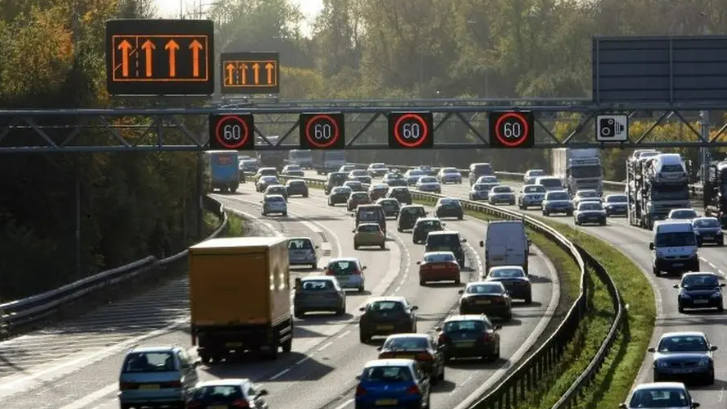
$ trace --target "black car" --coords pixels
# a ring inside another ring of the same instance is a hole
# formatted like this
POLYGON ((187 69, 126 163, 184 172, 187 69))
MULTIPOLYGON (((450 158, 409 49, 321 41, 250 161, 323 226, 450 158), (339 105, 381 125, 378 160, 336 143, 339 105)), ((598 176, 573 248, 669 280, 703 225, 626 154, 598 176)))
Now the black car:
POLYGON ((713 243, 718 246, 724 246, 724 237, 720 221, 714 217, 698 217, 692 221, 693 226, 697 239, 698 246, 701 246, 705 243, 713 243))
POLYGON ((449 217, 454 217, 458 219, 458 220, 462 220, 464 215, 462 207, 460 201, 456 199, 450 198, 441 198, 436 205, 435 209, 435 213, 438 218, 449 217))
POLYGON ((404 297, 376 297, 368 300, 366 306, 359 308, 363 313, 360 318, 359 324, 360 340, 363 343, 367 343, 375 336, 387 336, 392 334, 405 333, 417 333, 417 319, 415 311, 419 308, 416 306, 411 306, 404 297))
POLYGON ((343 186, 345 186, 349 187, 352 191, 353 192, 367 192, 368 188, 368 187, 358 181, 349 181, 351 180, 344 182, 343 186))
POLYGON ((386 196, 386 198, 393 198, 398 200, 400 204, 405 205, 412 205, 412 200, 411 193, 407 187, 392 187, 386 196))
POLYGON ((399 203, 396 199, 390 198, 382 198, 377 200, 376 204, 379 204, 382 208, 384 212, 385 217, 397 217, 399 213, 400 209, 399 203))
POLYGON ((510 297, 514 299, 524 300, 525 304, 532 304, 532 285, 530 280, 522 267, 518 266, 498 266, 490 268, 485 282, 498 282, 502 283, 510 297))
POLYGON ((713 353, 718 348, 712 345, 704 333, 695 331, 687 332, 674 332, 663 334, 656 348, 649 348, 648 351, 654 354, 653 367, 654 382, 665 382, 671 380, 682 382, 693 380, 700 381, 709 385, 713 384, 715 379, 713 353))
POLYGON ((438 218, 419 218, 416 222, 413 228, 412 233, 412 239, 414 244, 417 244, 425 242, 427 237, 430 232, 437 231, 443 231, 445 224, 441 222, 438 218))
POLYGON ((306 198, 309 196, 308 186, 306 185, 305 181, 301 180, 291 180, 286 183, 286 189, 288 197, 295 195, 299 195, 306 198))
POLYGON ((462 296, 459 301, 459 310, 460 314, 485 314, 488 316, 496 316, 508 321, 512 319, 512 301, 507 291, 502 283, 496 282, 473 282, 467 284, 466 289, 458 291, 462 296))
POLYGON ((408 205, 401 207, 397 221, 397 231, 402 232, 405 230, 412 229, 419 218, 427 216, 427 213, 423 206, 419 205, 408 205))
POLYGON ((627 195, 621 194, 615 194, 606 196, 603 203, 606 213, 608 217, 620 215, 627 216, 628 212, 628 199, 627 195))
POLYGON ((430 232, 427 236, 425 248, 425 252, 450 251, 454 254, 461 269, 465 269, 465 255, 462 243, 466 243, 466 239, 461 238, 459 233, 455 231, 438 231, 434 232, 430 232))
POLYGON ((264 194, 264 198, 265 196, 274 195, 280 195, 284 197, 287 202, 288 197, 287 188, 283 185, 270 185, 265 189, 264 194))
POLYGON ((334 187, 328 197, 328 206, 334 206, 337 204, 347 204, 349 198, 353 191, 348 187, 342 186, 334 187))
POLYGON ((679 290, 677 295, 678 307, 678 311, 682 313, 688 308, 716 308, 719 312, 723 311, 723 298, 722 289, 726 285, 719 282, 719 278, 716 274, 709 272, 689 272, 682 275, 680 284, 675 284, 673 287, 679 290))
POLYGON ((421 369, 431 377, 433 385, 445 378, 445 368, 444 355, 436 340, 429 334, 412 334, 397 334, 389 336, 381 347, 377 348, 379 352, 378 359, 412 359, 416 361, 421 369))
POLYGON ((456 315, 446 318, 442 326, 435 329, 439 332, 438 342, 444 353, 445 362, 458 358, 464 358, 479 357, 494 362, 500 358, 500 325, 495 325, 484 315, 456 315))
POLYGON ((369 185, 372 183, 372 179, 371 176, 349 176, 349 180, 353 181, 357 181, 362 183, 363 184, 369 185))
POLYGON ((324 189, 326 195, 330 194, 330 193, 334 187, 341 186, 348 180, 348 174, 344 172, 334 172, 328 174, 327 177, 324 189))

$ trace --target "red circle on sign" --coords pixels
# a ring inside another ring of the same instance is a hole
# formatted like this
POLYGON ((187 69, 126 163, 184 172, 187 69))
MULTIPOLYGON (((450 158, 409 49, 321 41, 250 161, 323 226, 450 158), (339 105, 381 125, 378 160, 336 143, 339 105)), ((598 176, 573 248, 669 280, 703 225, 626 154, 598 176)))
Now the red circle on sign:
POLYGON ((529 127, 527 121, 524 116, 519 113, 515 112, 509 112, 499 117, 495 125, 495 135, 500 142, 504 145, 510 147, 516 147, 524 143, 528 139, 529 131, 529 127), (508 140, 500 134, 500 126, 504 120, 508 119, 513 118, 519 121, 523 127, 523 136, 517 140, 512 142, 508 140))
POLYGON ((421 145, 427 139, 429 130, 426 122, 420 115, 416 114, 405 114, 400 117, 394 124, 394 135, 398 143, 403 146, 407 148, 415 148, 421 145), (423 131, 421 136, 416 141, 412 142, 408 142, 400 135, 399 128, 402 122, 411 119, 412 119, 418 122, 421 126, 423 131))
POLYGON ((238 116, 231 115, 220 118, 217 122, 217 125, 215 129, 215 137, 218 142, 222 146, 227 149, 236 149, 241 147, 245 145, 249 137, 249 129, 247 123, 238 116), (228 120, 232 120, 237 122, 240 124, 242 133, 240 141, 233 143, 228 143, 220 132, 221 128, 228 120))
POLYGON ((306 138, 310 144, 317 148, 323 149, 331 146, 336 143, 340 135, 339 131, 339 127, 337 121, 332 117, 328 115, 321 114, 313 117, 308 120, 306 125, 305 134, 306 138), (316 141, 313 134, 311 136, 311 127, 315 125, 318 120, 324 120, 330 123, 332 130, 332 135, 329 141, 322 143, 316 141))

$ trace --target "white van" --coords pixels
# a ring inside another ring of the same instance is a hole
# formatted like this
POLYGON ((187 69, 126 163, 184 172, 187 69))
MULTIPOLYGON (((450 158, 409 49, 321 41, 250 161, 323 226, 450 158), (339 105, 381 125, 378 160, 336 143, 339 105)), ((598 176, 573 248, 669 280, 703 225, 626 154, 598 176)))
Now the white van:
POLYGON ((564 190, 561 179, 555 176, 541 176, 536 178, 535 184, 543 186, 547 191, 555 191, 564 190))
POLYGON ((488 224, 485 241, 480 243, 480 247, 485 247, 485 273, 492 267, 501 266, 521 266, 528 275, 528 258, 530 242, 525 231, 525 227, 522 221, 495 221, 488 224))
POLYGON ((687 220, 666 220, 655 222, 653 229, 653 240, 649 245, 652 252, 653 267, 653 273, 658 276, 662 272, 673 273, 671 272, 681 273, 687 271, 700 271, 697 239, 691 222, 687 220))

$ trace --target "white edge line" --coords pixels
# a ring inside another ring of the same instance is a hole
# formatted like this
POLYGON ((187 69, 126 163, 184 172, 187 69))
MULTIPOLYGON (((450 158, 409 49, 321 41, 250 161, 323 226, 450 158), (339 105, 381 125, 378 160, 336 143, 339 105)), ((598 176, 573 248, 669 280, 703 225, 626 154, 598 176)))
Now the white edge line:
POLYGON ((354 399, 349 399, 344 402, 344 403, 334 409, 341 409, 345 407, 346 407, 352 403, 353 403, 354 399))

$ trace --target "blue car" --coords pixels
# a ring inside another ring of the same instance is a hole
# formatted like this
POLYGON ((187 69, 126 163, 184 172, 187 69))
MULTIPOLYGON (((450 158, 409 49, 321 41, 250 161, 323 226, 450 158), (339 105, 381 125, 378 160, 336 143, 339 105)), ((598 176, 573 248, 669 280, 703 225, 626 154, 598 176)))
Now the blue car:
POLYGON ((431 380, 419 367, 416 361, 409 359, 381 359, 370 361, 366 364, 362 374, 357 377, 359 381, 356 391, 355 402, 355 409, 382 408, 380 407, 393 408, 422 409, 429 407, 431 392, 431 380))

